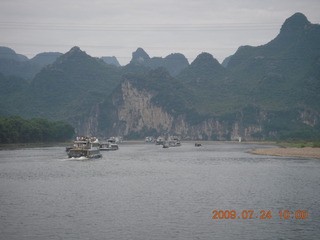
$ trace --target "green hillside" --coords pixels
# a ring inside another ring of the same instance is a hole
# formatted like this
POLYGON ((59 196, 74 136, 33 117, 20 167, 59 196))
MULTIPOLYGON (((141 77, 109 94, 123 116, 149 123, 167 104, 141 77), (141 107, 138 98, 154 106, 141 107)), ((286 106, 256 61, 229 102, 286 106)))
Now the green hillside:
POLYGON ((256 47, 246 46, 240 47, 236 53, 230 57, 229 61, 225 69, 209 54, 204 53, 199 55, 195 61, 178 75, 177 79, 181 82, 196 95, 195 106, 199 112, 221 115, 239 110, 249 104, 255 104, 267 110, 287 110, 304 106, 309 106, 320 111, 317 99, 319 99, 319 69, 320 47, 320 26, 309 22, 304 15, 300 13, 296 13, 285 21, 278 36, 275 39, 264 45, 256 47))
POLYGON ((217 116, 236 111, 242 106, 238 100, 238 96, 234 92, 231 79, 227 70, 219 64, 219 63, 211 54, 205 53, 201 53, 192 63, 177 76, 177 80, 183 84, 193 95, 193 102, 191 103, 194 109, 201 114, 215 116, 217 116))
POLYGON ((311 86, 318 86, 319 78, 315 76, 317 67, 317 60, 320 56, 320 26, 316 24, 311 24, 302 13, 296 13, 285 21, 278 36, 273 40, 266 44, 258 47, 249 47, 251 46, 240 47, 236 53, 231 58, 227 66, 227 68, 235 82, 234 88, 242 95, 248 94, 253 102, 262 106, 268 109, 287 110, 291 108, 312 104, 312 108, 320 106, 312 100, 315 95, 309 95, 304 93, 310 91, 311 86))
MULTIPOLYGON (((37 110, 36 115, 40 117, 46 117, 50 119, 68 119, 72 116, 87 115, 92 105, 97 104, 109 95, 114 88, 120 81, 120 74, 117 67, 107 64, 101 60, 91 57, 77 47, 74 47, 67 53, 62 56, 53 64, 45 68, 35 77, 30 86, 30 91, 34 91, 31 98, 32 108, 37 110)), ((30 111, 35 114, 33 110, 30 111)))

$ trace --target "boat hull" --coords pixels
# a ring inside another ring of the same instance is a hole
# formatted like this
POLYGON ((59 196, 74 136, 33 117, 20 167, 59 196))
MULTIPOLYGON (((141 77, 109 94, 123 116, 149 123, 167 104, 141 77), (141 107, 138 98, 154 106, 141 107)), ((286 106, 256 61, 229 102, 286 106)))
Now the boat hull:
POLYGON ((101 143, 99 148, 101 152, 102 151, 114 151, 119 149, 119 146, 117 144, 108 142, 106 143, 101 143))
POLYGON ((85 158, 89 159, 96 158, 101 158, 102 156, 102 155, 99 150, 95 150, 77 149, 70 149, 68 153, 68 157, 71 158, 77 158, 75 159, 85 158))
POLYGON ((100 151, 114 151, 118 150, 118 148, 112 149, 114 148, 100 148, 100 151))

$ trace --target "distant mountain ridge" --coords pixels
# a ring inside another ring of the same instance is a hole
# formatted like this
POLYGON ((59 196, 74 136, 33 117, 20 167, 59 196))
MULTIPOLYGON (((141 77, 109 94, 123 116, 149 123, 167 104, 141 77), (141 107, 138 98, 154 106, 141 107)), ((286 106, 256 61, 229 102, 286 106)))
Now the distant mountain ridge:
MULTIPOLYGON (((248 92, 256 97, 252 100, 256 103, 264 105, 267 108, 275 108, 272 106, 277 102, 278 108, 285 109, 288 107, 288 100, 292 105, 299 106, 304 105, 304 100, 300 96, 304 95, 303 92, 310 91, 308 85, 303 83, 310 80, 307 76, 311 70, 315 68, 320 54, 320 25, 310 23, 302 13, 296 13, 285 21, 277 37, 268 43, 258 47, 252 47, 248 46, 240 47, 234 55, 230 59, 226 69, 230 72, 231 77, 240 83, 236 88, 238 92, 244 94, 248 92)), ((313 106, 320 110, 318 104, 314 103, 313 106)), ((314 79, 314 85, 319 80, 314 79)))
POLYGON ((116 57, 115 56, 109 57, 105 56, 100 58, 102 59, 102 60, 108 64, 111 64, 115 66, 119 67, 121 66, 116 57))
POLYGON ((0 46, 0 59, 9 59, 21 62, 22 61, 26 61, 29 59, 23 55, 19 54, 18 54, 13 50, 7 47, 4 47, 0 46))
POLYGON ((169 55, 164 58, 160 57, 156 57, 150 58, 150 57, 142 48, 138 48, 135 52, 132 53, 132 59, 129 64, 134 64, 141 65, 155 69, 159 67, 164 67, 172 76, 176 76, 177 75, 184 69, 189 65, 189 63, 187 59, 183 54, 177 53, 173 53, 169 55))
POLYGON ((57 60, 56 59, 62 55, 64 54, 57 52, 45 52, 43 53, 38 54, 31 59, 30 58, 30 62, 35 63, 33 64, 38 64, 41 68, 53 63, 57 60))
POLYGON ((9 48, 0 46, 0 73, 8 76, 13 75, 21 77, 27 79, 32 79, 41 69, 47 65, 52 64, 58 57, 62 55, 62 53, 53 52, 41 53, 29 60, 26 56, 17 53, 13 50, 9 48))
POLYGON ((164 58, 151 57, 140 47, 133 53, 131 62, 124 67, 117 67, 107 63, 102 59, 91 57, 78 47, 74 47, 64 54, 57 57, 54 62, 42 68, 30 82, 16 77, 0 74, 0 114, 5 115, 17 113, 23 117, 45 117, 51 120, 66 120, 74 126, 78 135, 95 135, 99 136, 122 135, 129 138, 141 138, 146 135, 156 136, 163 134, 178 135, 185 139, 220 140, 234 140, 240 137, 245 140, 293 138, 315 139, 320 137, 320 26, 309 22, 303 14, 297 13, 285 20, 278 37, 259 47, 241 46, 222 66, 210 53, 202 53, 190 64, 182 54, 171 54, 164 58))
MULTIPOLYGON (((32 79, 44 67, 55 62, 63 53, 55 52, 48 52, 40 53, 33 57, 34 58, 29 59, 25 56, 17 53, 13 49, 6 47, 0 47, 0 73, 1 73, 7 76, 13 75, 21 77, 27 79, 32 79)), ((116 57, 101 57, 102 60, 108 64, 111 64, 120 67, 120 65, 116 57)))

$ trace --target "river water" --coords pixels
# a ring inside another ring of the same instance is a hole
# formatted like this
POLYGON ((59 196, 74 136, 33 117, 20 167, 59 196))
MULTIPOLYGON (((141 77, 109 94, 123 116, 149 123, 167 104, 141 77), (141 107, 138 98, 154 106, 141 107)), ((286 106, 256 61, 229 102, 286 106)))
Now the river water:
POLYGON ((119 151, 103 152, 103 158, 92 160, 67 160, 65 147, 52 147, 30 148, 0 151, 0 239, 35 240, 58 239, 104 239, 127 240, 205 239, 320 239, 320 160, 252 155, 247 150, 259 147, 269 147, 260 145, 236 143, 204 143, 202 147, 196 147, 191 143, 182 143, 181 147, 165 149, 152 144, 142 143, 122 143, 119 151), (236 215, 234 219, 226 219, 232 210, 236 215), (224 211, 219 214, 220 219, 212 219, 218 210, 224 211), (279 211, 289 211, 285 218, 280 216, 279 211), (252 219, 246 218, 250 212, 252 219), (303 216, 299 211, 305 211, 303 216))

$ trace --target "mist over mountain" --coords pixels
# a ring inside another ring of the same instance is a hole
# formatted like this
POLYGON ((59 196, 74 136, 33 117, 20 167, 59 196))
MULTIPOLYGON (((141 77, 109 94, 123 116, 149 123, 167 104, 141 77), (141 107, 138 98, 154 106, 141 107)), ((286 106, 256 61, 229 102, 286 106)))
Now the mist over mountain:
POLYGON ((88 55, 78 47, 74 47, 64 54, 54 53, 43 53, 30 60, 24 58, 7 48, 0 48, 0 115, 19 115, 26 118, 43 117, 53 120, 66 120, 76 128, 77 134, 102 136, 121 135, 128 138, 141 138, 147 135, 157 136, 163 134, 178 135, 185 139, 220 140, 233 140, 239 137, 246 140, 267 139, 320 139, 320 26, 309 22, 302 13, 296 13, 284 22, 277 37, 266 44, 257 47, 241 46, 234 55, 227 58, 222 65, 210 53, 200 53, 194 61, 189 64, 185 56, 179 53, 173 53, 164 58, 160 57, 151 57, 140 47, 132 55, 132 59, 127 66, 117 66, 114 58, 95 58, 88 55), (42 65, 33 78, 21 76, 22 63, 42 65))

